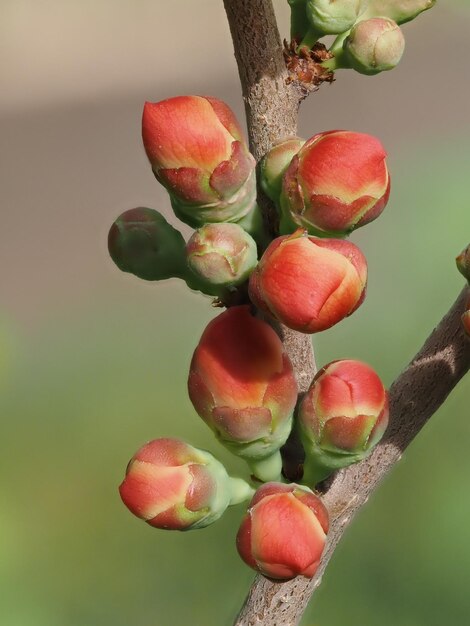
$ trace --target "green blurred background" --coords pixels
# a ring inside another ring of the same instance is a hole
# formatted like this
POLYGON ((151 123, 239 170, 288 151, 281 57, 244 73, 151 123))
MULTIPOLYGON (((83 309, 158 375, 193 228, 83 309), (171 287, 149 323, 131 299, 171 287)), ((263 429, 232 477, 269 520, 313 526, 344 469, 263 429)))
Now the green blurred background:
MULTIPOLYGON (((157 208, 170 217, 169 201, 151 174, 141 145, 140 120, 143 102, 191 92, 209 94, 226 100, 242 116, 242 105, 237 74, 221 0, 166 2, 159 0, 1 0, 0 11, 2 164, 0 171, 2 193, 0 339, 1 470, 0 475, 0 623, 9 626, 179 626, 230 625, 253 577, 235 553, 234 538, 242 511, 237 507, 211 528, 191 533, 166 533, 148 527, 125 511, 116 492, 129 458, 143 442, 159 436, 180 436, 215 453, 233 472, 246 475, 245 467, 217 444, 190 405, 185 389, 189 360, 204 326, 215 314, 209 300, 187 291, 177 282, 148 285, 118 271, 107 256, 106 238, 109 225, 121 211, 140 204, 157 208)), ((369 297, 358 313, 315 339, 319 365, 338 357, 360 357, 375 366, 389 385, 457 295, 463 283, 454 266, 454 256, 468 243, 470 235, 468 81, 470 13, 467 1, 448 0, 405 27, 408 51, 396 71, 369 79, 347 71, 305 103, 300 116, 303 136, 332 128, 347 128, 377 134, 387 146, 393 179, 392 199, 382 218, 353 236, 370 261, 369 297)), ((306 626, 432 626, 468 624, 470 612, 470 498, 468 494, 470 427, 468 378, 454 391, 347 533, 302 624, 306 626)), ((275 0, 283 36, 288 36, 288 14, 285 0, 275 0)))

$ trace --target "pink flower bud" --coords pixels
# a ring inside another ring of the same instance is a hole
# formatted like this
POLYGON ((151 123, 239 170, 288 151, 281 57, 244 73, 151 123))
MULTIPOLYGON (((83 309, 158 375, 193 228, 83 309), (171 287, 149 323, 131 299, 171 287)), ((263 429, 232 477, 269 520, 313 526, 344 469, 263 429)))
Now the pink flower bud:
POLYGON ((355 311, 364 299, 367 279, 367 263, 361 251, 353 244, 347 241, 332 239, 320 239, 306 236, 305 232, 299 231, 291 235, 279 237, 270 244, 250 278, 249 289, 251 298, 254 304, 290 328, 305 333, 312 333, 321 331, 331 327, 355 311))
POLYGON ((169 192, 175 212, 180 219, 195 228, 209 222, 238 221, 249 213, 255 205, 255 162, 247 147, 239 125, 233 113, 225 103, 214 98, 195 96, 181 96, 155 103, 146 102, 143 113, 142 128, 144 146, 155 176, 169 192))
POLYGON ((372 221, 380 215, 388 201, 390 189, 390 180, 385 160, 386 154, 379 140, 370 135, 347 131, 330 131, 316 135, 308 140, 293 159, 284 176, 281 197, 281 205, 285 219, 306 229, 311 233, 325 236, 336 235, 346 235, 355 229, 372 221))
POLYGON ((271 578, 285 580, 301 575, 311 579, 317 570, 324 547, 329 525, 328 512, 319 498, 307 487, 294 484, 267 483, 257 490, 250 504, 248 511, 241 524, 237 537, 237 549, 242 559, 252 568, 271 578))
POLYGON ((268 197, 275 203, 279 203, 282 186, 282 179, 284 174, 292 159, 298 152, 306 141, 297 137, 293 137, 282 141, 274 145, 272 149, 265 155, 260 164, 260 179, 263 190, 268 197))
POLYGON ((469 283, 470 281, 470 244, 456 257, 456 261, 457 267, 461 274, 466 278, 469 283))
POLYGON ((228 477, 223 465, 207 452, 196 448, 178 439, 157 439, 148 443, 138 450, 128 465, 125 478, 119 489, 122 500, 132 513, 154 527, 171 530, 187 530, 205 527, 218 519, 229 505, 246 499, 253 492, 245 482, 228 477), (244 489, 244 497, 238 497, 244 489), (234 490, 237 494, 234 498, 234 490))
POLYGON ((345 56, 351 67, 360 73, 367 75, 372 75, 393 69, 400 61, 405 48, 405 41, 403 33, 397 23, 388 18, 378 17, 359 22, 354 26, 344 43, 345 56))
POLYGON ((249 306, 245 305, 230 308, 210 322, 203 334, 192 358, 188 382, 189 396, 197 412, 227 448, 247 461, 258 478, 267 481, 266 475, 260 473, 257 463, 276 455, 274 475, 278 475, 280 471, 279 449, 285 442, 290 432, 292 416, 297 397, 297 387, 292 366, 279 338, 269 324, 251 315, 249 306))
POLYGON ((355 360, 338 360, 328 364, 319 371, 303 399, 299 409, 299 425, 307 457, 306 470, 306 478, 314 483, 323 479, 334 470, 362 460, 380 440, 388 424, 388 396, 380 379, 373 369, 365 363, 355 360), (310 475, 308 470, 313 471, 314 477, 310 475))
POLYGON ((214 288, 214 295, 218 294, 221 289, 238 285, 247 280, 257 263, 257 247, 253 238, 237 224, 224 223, 226 224, 207 224, 196 231, 186 245, 187 261, 189 267, 196 277, 206 282, 214 288))

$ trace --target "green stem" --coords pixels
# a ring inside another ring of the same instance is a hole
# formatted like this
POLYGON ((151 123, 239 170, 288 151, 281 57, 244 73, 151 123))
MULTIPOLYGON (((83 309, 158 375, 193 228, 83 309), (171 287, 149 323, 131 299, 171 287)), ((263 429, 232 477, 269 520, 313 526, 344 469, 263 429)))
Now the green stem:
POLYGON ((298 47, 298 49, 305 46, 312 49, 315 44, 323 37, 324 37, 324 33, 318 32, 312 25, 304 36, 301 42, 298 47))
POLYGON ((350 30, 344 33, 340 34, 335 40, 332 45, 329 51, 334 55, 334 57, 323 62, 322 66, 332 71, 335 71, 339 69, 347 69, 351 67, 344 49, 344 43, 348 36, 349 36, 350 30))
POLYGON ((281 482, 282 480, 281 474, 282 468, 282 460, 280 452, 278 451, 272 455, 263 459, 257 460, 246 460, 254 477, 262 482, 281 482))
POLYGON ((251 499, 255 492, 255 490, 245 481, 243 479, 230 477, 229 487, 230 493, 230 501, 229 506, 236 505, 251 499))
POLYGON ((314 456, 307 455, 304 465, 304 473, 301 482, 309 487, 314 488, 319 483, 327 478, 334 470, 330 467, 326 466, 321 460, 314 456))
POLYGON ((309 28, 309 24, 306 11, 306 0, 288 0, 291 10, 290 32, 292 40, 300 41, 305 35, 309 28))

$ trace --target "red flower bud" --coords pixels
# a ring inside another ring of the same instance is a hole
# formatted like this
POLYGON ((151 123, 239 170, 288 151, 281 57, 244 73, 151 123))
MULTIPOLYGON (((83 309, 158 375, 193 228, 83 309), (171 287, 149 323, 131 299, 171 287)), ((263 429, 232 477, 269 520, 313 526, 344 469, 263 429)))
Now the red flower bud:
POLYGON ((324 547, 329 525, 327 510, 319 498, 307 487, 294 484, 267 483, 258 489, 242 522, 237 537, 237 548, 241 557, 249 566, 270 578, 286 580, 299 575, 311 578, 317 570, 324 547))
POLYGON ((194 227, 200 226, 207 222, 238 221, 249 213, 255 205, 255 162, 246 145, 239 125, 233 113, 226 104, 214 98, 195 96, 181 96, 155 103, 146 102, 143 113, 142 128, 144 146, 156 178, 168 189, 176 215, 183 221, 194 227))
POLYGON ((470 244, 456 257, 456 263, 458 269, 465 278, 470 282, 470 244))
POLYGON ((257 477, 266 480, 280 473, 280 457, 278 450, 285 442, 290 432, 292 415, 297 400, 297 387, 291 363, 278 336, 267 323, 251 315, 249 305, 230 308, 209 323, 193 355, 188 382, 189 396, 197 412, 227 448, 236 454, 246 459, 257 477), (257 465, 275 454, 274 468, 267 468, 267 475, 257 465))
POLYGON ((386 154, 382 145, 376 138, 366 134, 347 131, 331 131, 318 134, 308 140, 293 159, 284 176, 281 198, 281 205, 285 220, 307 229, 311 233, 325 236, 334 235, 346 235, 355 229, 372 221, 380 215, 388 201, 390 189, 390 180, 385 161, 386 154))
POLYGON ((279 237, 270 244, 250 278, 249 290, 252 301, 260 308, 270 314, 288 327, 300 332, 313 333, 329 328, 353 312, 364 300, 367 277, 367 263, 361 251, 353 244, 347 241, 332 239, 317 239, 299 231, 292 235, 279 237))
POLYGON ((172 530, 186 530, 205 527, 218 519, 230 504, 242 501, 252 493, 252 489, 240 479, 233 479, 228 476, 223 465, 207 452, 196 448, 178 439, 158 439, 150 442, 139 449, 128 465, 125 478, 119 489, 122 500, 132 513, 154 527, 172 530))
POLYGON ((385 432, 388 422, 388 396, 380 379, 373 369, 365 363, 354 360, 337 360, 323 367, 315 377, 299 408, 299 425, 307 456, 306 471, 305 477, 314 483, 320 481, 336 469, 355 463, 367 456, 385 432))
POLYGON ((237 224, 207 224, 196 231, 187 243, 186 249, 188 266, 195 276, 212 286, 215 295, 225 288, 239 285, 247 280, 257 263, 257 247, 253 238, 237 224))

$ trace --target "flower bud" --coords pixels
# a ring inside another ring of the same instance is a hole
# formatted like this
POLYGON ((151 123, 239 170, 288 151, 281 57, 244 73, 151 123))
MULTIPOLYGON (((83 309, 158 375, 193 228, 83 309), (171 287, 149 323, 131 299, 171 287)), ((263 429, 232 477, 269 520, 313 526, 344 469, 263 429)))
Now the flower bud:
POLYGON ((279 203, 281 193, 283 176, 292 159, 304 144, 305 140, 295 137, 276 143, 262 160, 260 164, 260 178, 261 186, 266 195, 275 203, 279 203))
POLYGON ((257 263, 257 246, 252 237, 237 224, 226 223, 224 224, 207 224, 196 231, 189 240, 186 247, 188 266, 195 276, 212 286, 214 295, 218 295, 224 288, 237 286, 247 280, 257 263))
POLYGON ((366 9, 368 0, 307 0, 306 7, 307 16, 312 26, 318 33, 325 34, 340 34, 350 29, 360 16, 366 9))
POLYGON ((182 221, 196 228, 206 223, 237 221, 248 215, 255 206, 256 185, 255 180, 255 160, 249 152, 240 127, 233 113, 225 103, 214 98, 195 96, 181 96, 155 103, 146 102, 143 113, 142 128, 144 146, 156 178, 169 192, 174 211, 182 221))
POLYGON ((457 268, 470 284, 470 244, 457 256, 456 260, 457 268))
POLYGON ((223 445, 239 456, 247 460, 255 476, 261 480, 270 480, 279 476, 281 467, 279 449, 286 441, 291 429, 292 415, 297 400, 297 387, 292 366, 281 341, 272 328, 265 322, 252 316, 248 305, 230 308, 211 321, 205 330, 193 355, 188 382, 189 396, 198 414, 214 432, 223 445))
POLYGON ((132 513, 154 527, 171 530, 187 530, 205 527, 217 520, 229 505, 238 503, 251 496, 253 491, 243 480, 230 478, 222 464, 206 451, 200 450, 178 439, 163 438, 151 441, 138 450, 128 465, 125 478, 119 489, 122 500, 132 513))
POLYGON ((339 130, 317 134, 308 140, 293 159, 283 178, 281 201, 283 217, 290 225, 294 224, 305 228, 312 234, 323 236, 343 236, 377 218, 386 206, 390 191, 390 179, 385 161, 386 153, 380 141, 374 137, 366 134, 339 130))
POLYGON ((367 75, 373 75, 383 71, 391 70, 399 63, 405 48, 405 40, 401 29, 393 20, 381 17, 361 21, 354 26, 344 43, 345 58, 350 66, 360 73, 367 75))
POLYGON ((359 461, 366 457, 381 438, 388 424, 388 396, 380 379, 373 369, 365 363, 355 360, 338 360, 328 364, 320 370, 314 379, 300 406, 298 417, 301 435, 306 453, 304 479, 314 484, 324 479, 333 471, 359 461))
POLYGON ((113 261, 122 271, 131 273, 140 278, 151 281, 162 280, 174 277, 181 277, 185 270, 185 242, 180 232, 171 226, 159 212, 148 208, 140 207, 123 212, 112 225, 108 237, 108 245, 109 253, 113 261))
POLYGON ((410 21, 422 12, 431 8, 435 5, 436 0, 368 0, 368 6, 365 14, 362 19, 370 17, 386 17, 390 18, 399 24, 410 21))
POLYGON ((299 575, 312 578, 319 565, 329 527, 328 511, 319 498, 307 487, 295 484, 289 485, 271 482, 262 486, 256 491, 240 527, 237 537, 237 549, 242 559, 252 568, 270 578, 285 580, 291 579, 299 575))
POLYGON ((353 244, 347 241, 332 239, 318 239, 306 236, 305 231, 298 231, 292 235, 279 237, 270 244, 250 278, 249 288, 250 296, 254 304, 293 330, 306 333, 318 332, 329 328, 351 314, 362 302, 365 296, 367 277, 367 263, 361 251, 353 244))

